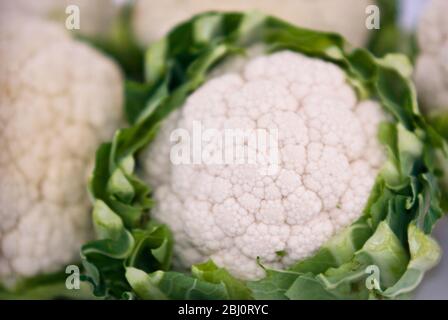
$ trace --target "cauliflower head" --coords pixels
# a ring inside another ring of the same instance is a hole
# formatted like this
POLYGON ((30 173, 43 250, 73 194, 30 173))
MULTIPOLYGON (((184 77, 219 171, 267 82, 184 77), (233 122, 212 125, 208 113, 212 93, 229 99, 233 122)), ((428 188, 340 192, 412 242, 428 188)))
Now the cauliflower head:
POLYGON ((424 107, 431 111, 435 111, 448 108, 448 21, 445 16, 448 9, 448 2, 443 0, 434 0, 429 2, 419 22, 417 34, 420 53, 417 59, 414 77, 419 95, 424 107))
POLYGON ((181 108, 170 115, 163 124, 155 140, 142 152, 141 159, 144 179, 154 187, 155 208, 152 212, 154 218, 170 227, 175 237, 174 255, 176 267, 185 268, 210 258, 240 279, 257 279, 263 277, 264 272, 257 262, 258 257, 263 265, 283 269, 300 260, 310 256, 330 238, 361 215, 379 169, 386 157, 377 139, 377 127, 386 117, 379 104, 372 101, 358 101, 355 92, 347 82, 345 73, 334 64, 289 51, 281 51, 270 55, 261 55, 243 63, 239 60, 221 65, 209 80, 192 94, 181 108), (278 130, 278 170, 271 175, 262 174, 256 164, 173 164, 169 161, 172 144, 170 136, 174 129, 181 128, 192 134, 194 121, 201 123, 203 130, 212 129, 222 132, 228 129, 257 130, 278 130))
POLYGON ((167 0, 163 1, 151 0, 137 0, 135 4, 133 24, 137 37, 142 44, 147 45, 165 35, 172 27, 198 13, 208 11, 236 11, 257 10, 277 16, 297 25, 318 30, 338 32, 347 37, 349 41, 356 45, 362 45, 367 41, 368 31, 365 25, 366 14, 364 9, 375 1, 371 0, 283 0, 280 6, 277 0, 229 0, 225 1, 205 0, 167 0))
POLYGON ((33 15, 39 17, 52 20, 65 27, 65 22, 68 16, 66 12, 67 6, 74 5, 78 6, 80 11, 80 28, 79 32, 84 35, 91 36, 99 36, 107 34, 110 30, 113 23, 119 12, 119 6, 115 3, 118 1, 108 0, 41 0, 37 1, 29 0, 2 0, 0 3, 0 11, 17 11, 23 14, 33 15))
POLYGON ((122 78, 120 70, 113 62, 85 44, 75 41, 61 28, 54 24, 34 17, 8 12, 1 12, 0 17, 0 137, 1 145, 0 166, 0 280, 7 281, 42 273, 55 271, 78 258, 80 245, 91 238, 90 206, 86 188, 86 183, 96 148, 104 140, 108 139, 122 121, 122 78))

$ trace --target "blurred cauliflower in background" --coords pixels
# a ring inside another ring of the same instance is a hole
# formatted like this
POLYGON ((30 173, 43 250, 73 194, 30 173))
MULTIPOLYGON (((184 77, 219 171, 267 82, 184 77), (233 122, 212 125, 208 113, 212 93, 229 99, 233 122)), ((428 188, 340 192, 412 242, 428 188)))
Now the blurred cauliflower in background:
POLYGON ((61 28, 53 23, 42 20, 37 17, 2 11, 0 15, 0 138, 1 142, 0 165, 0 283, 12 282, 16 279, 59 270, 66 264, 78 259, 80 245, 91 237, 90 205, 86 188, 86 183, 96 149, 101 142, 109 138, 121 122, 122 116, 123 89, 121 72, 113 62, 87 45, 74 40, 61 28))
POLYGON ((448 20, 446 17, 448 10, 448 1, 444 0, 433 0, 430 1, 420 19, 418 26, 417 35, 420 53, 417 58, 415 72, 414 76, 419 96, 424 108, 428 111, 438 111, 442 109, 448 109, 448 20))
POLYGON ((114 0, 41 0, 37 1, 29 0, 0 0, 0 12, 13 10, 30 15, 38 16, 42 18, 49 19, 61 24, 63 28, 67 17, 66 8, 70 5, 77 5, 80 10, 80 34, 87 36, 99 36, 107 34, 110 30, 113 23, 119 12, 119 7, 114 0))
POLYGON ((92 46, 114 59, 120 66, 127 77, 140 78, 142 73, 143 53, 141 49, 137 44, 132 31, 130 21, 131 9, 132 1, 128 0, 41 0, 37 1, 29 0, 0 0, 0 12, 11 11, 37 17, 54 22, 62 28, 66 28, 66 21, 70 24, 74 22, 72 9, 66 10, 71 4, 79 7, 79 29, 73 29, 67 30, 71 33, 78 39, 88 43, 92 46))
MULTIPOLYGON (((403 5, 414 6, 423 9, 415 19, 417 21, 416 36, 418 44, 418 54, 415 61, 414 78, 421 107, 436 130, 448 139, 448 119, 447 115, 448 109, 448 21, 445 16, 448 11, 448 0, 428 0, 410 1, 402 0, 403 5)), ((441 264, 428 275, 427 279, 417 291, 415 299, 447 299, 445 282, 448 276, 447 258, 443 255, 441 264)), ((440 180, 444 194, 442 198, 442 204, 446 211, 448 205, 447 192, 448 188, 448 180, 446 172, 448 172, 448 164, 441 154, 438 154, 437 163, 445 173, 443 179, 440 180)), ((446 253, 448 240, 446 232, 447 218, 445 217, 435 230, 434 234, 446 253)))
POLYGON ((367 40, 369 30, 365 27, 366 7, 376 2, 372 0, 284 0, 280 1, 270 0, 228 0, 224 1, 210 0, 136 0, 135 4, 133 25, 138 39, 143 45, 147 45, 163 36, 175 25, 197 13, 210 10, 223 11, 235 11, 258 10, 284 19, 300 26, 320 30, 340 33, 356 46, 362 46, 367 40))

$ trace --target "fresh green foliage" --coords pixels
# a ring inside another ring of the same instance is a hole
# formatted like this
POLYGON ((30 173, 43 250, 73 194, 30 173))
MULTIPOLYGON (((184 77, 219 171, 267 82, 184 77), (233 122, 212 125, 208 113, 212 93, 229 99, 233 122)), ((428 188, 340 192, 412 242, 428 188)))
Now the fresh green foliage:
POLYGON ((131 23, 132 15, 132 6, 126 5, 121 8, 118 16, 114 22, 110 31, 104 35, 93 37, 94 36, 77 35, 80 39, 89 43, 101 51, 115 59, 122 68, 127 78, 137 80, 141 80, 143 76, 143 63, 144 59, 143 55, 143 51, 139 46, 135 38, 131 23))
POLYGON ((158 271, 148 274, 138 269, 131 267, 126 268, 126 278, 137 295, 144 299, 194 299, 209 300, 232 299, 251 299, 251 295, 250 291, 243 282, 232 277, 225 269, 217 267, 212 261, 193 266, 192 271, 193 277, 177 272, 170 271, 168 272, 158 271))
POLYGON ((62 299, 94 299, 97 298, 93 295, 90 284, 84 282, 80 282, 80 289, 68 289, 66 283, 68 274, 64 272, 55 272, 57 273, 44 274, 20 280, 13 289, 0 286, 0 299, 13 300, 39 300, 62 299))
POLYGON ((430 120, 434 128, 441 136, 447 140, 448 140, 448 112, 438 112, 432 116, 430 120))
POLYGON ((97 295, 116 298, 169 299, 225 299, 229 298, 282 299, 334 299, 397 298, 413 290, 421 280, 424 273, 435 264, 440 255, 440 249, 429 235, 435 223, 442 215, 440 204, 440 191, 435 181, 437 168, 432 163, 436 149, 444 151, 445 145, 441 137, 427 124, 418 111, 414 88, 408 77, 410 69, 406 59, 396 55, 378 59, 362 48, 347 52, 346 41, 337 34, 317 32, 296 27, 276 18, 254 13, 207 13, 199 15, 180 25, 146 51, 145 83, 129 82, 127 86, 127 111, 130 127, 117 131, 112 142, 104 145, 98 150, 96 164, 90 185, 91 194, 95 201, 93 217, 99 239, 83 246, 82 253, 86 273, 85 278, 95 286, 97 295), (170 270, 172 240, 168 228, 152 223, 148 212, 152 204, 149 188, 136 177, 134 156, 153 139, 159 124, 170 112, 181 106, 189 94, 205 81, 208 72, 226 57, 244 53, 247 46, 261 42, 269 52, 285 49, 299 52, 335 63, 345 70, 348 78, 358 91, 360 97, 372 97, 378 99, 393 118, 392 122, 381 127, 379 138, 388 150, 388 159, 377 180, 361 218, 322 247, 314 256, 299 262, 288 270, 266 270, 266 277, 258 281, 244 283, 235 279, 226 271, 217 267, 211 262, 193 266, 191 275, 170 270), (368 289, 365 284, 367 267, 376 264, 380 269, 379 287, 368 289))

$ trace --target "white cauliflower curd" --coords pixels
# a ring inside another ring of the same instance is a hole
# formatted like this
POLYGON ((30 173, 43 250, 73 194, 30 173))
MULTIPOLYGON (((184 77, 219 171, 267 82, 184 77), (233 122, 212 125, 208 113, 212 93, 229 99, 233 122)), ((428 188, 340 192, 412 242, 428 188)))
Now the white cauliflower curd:
POLYGON ((133 24, 137 37, 143 45, 147 45, 165 35, 172 27, 198 13, 208 11, 235 11, 258 10, 284 19, 294 24, 313 29, 342 33, 353 44, 360 46, 366 42, 369 30, 365 27, 366 11, 367 6, 375 2, 371 0, 282 0, 281 2, 273 0, 228 0, 224 1, 210 0, 136 0, 135 4, 133 24))
POLYGON ((311 255, 330 238, 361 215, 379 169, 386 157, 377 139, 377 127, 386 118, 379 104, 372 101, 358 101, 354 89, 347 83, 345 73, 334 64, 289 51, 282 51, 269 55, 262 55, 251 59, 237 69, 226 63, 226 68, 220 67, 220 75, 209 80, 192 94, 181 108, 170 115, 163 124, 156 138, 141 155, 142 169, 146 181, 153 187, 156 206, 152 213, 154 218, 170 227, 175 237, 174 253, 176 266, 188 268, 193 264, 211 259, 240 279, 257 279, 263 277, 264 272, 257 262, 258 257, 263 265, 282 269, 311 255), (204 129, 278 129, 279 170, 271 175, 262 175, 254 164, 187 164, 175 165, 170 162, 170 136, 174 128, 182 128, 190 132, 194 121, 200 122, 204 129))
POLYGON ((429 111, 448 109, 448 19, 445 18, 448 11, 448 1, 444 0, 432 0, 427 6, 419 22, 417 34, 420 53, 417 59, 414 77, 419 95, 424 107, 429 111))
POLYGON ((122 77, 117 65, 85 44, 75 41, 61 27, 34 17, 8 12, 0 12, 0 139, 1 143, 0 164, 0 282, 11 282, 15 279, 58 270, 66 264, 78 259, 80 246, 91 237, 90 207, 86 187, 87 176, 90 172, 96 148, 103 141, 109 139, 122 120, 122 77))

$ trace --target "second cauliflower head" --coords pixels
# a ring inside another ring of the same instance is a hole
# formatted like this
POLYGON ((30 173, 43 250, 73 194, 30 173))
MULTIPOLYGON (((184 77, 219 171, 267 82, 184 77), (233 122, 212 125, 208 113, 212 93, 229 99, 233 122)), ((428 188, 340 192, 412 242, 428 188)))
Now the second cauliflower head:
POLYGON ((256 10, 278 16, 294 24, 313 29, 342 33, 352 43, 359 46, 366 42, 369 30, 365 27, 366 11, 367 6, 373 4, 374 0, 284 0, 280 2, 273 0, 228 0, 224 1, 208 0, 136 0, 133 23, 137 37, 142 44, 147 45, 165 35, 172 27, 198 13, 208 11, 239 11, 256 10))
POLYGON ((34 17, 8 12, 1 12, 0 20, 0 133, 2 148, 0 156, 0 283, 39 274, 57 271, 66 264, 79 259, 79 246, 92 237, 86 181, 91 169, 96 148, 103 141, 108 139, 121 122, 123 94, 121 72, 113 62, 85 44, 75 41, 61 27, 34 17))
POLYGON ((281 51, 273 54, 254 57, 244 63, 226 63, 203 85, 190 96, 182 107, 165 120, 155 141, 140 155, 144 177, 153 188, 156 207, 152 212, 154 218, 166 224, 172 229, 175 238, 174 255, 177 268, 186 268, 210 258, 240 279, 258 279, 264 277, 264 272, 257 262, 258 258, 263 265, 283 269, 311 255, 328 240, 360 216, 369 196, 377 174, 385 158, 383 150, 377 139, 378 124, 386 119, 379 103, 371 101, 358 101, 355 91, 348 83, 344 72, 334 64, 289 51, 281 51), (192 134, 194 121, 201 123, 203 130, 214 129, 223 132, 228 129, 257 130, 278 130, 278 171, 269 175, 262 174, 256 164, 173 164, 169 161, 172 143, 170 137, 174 129, 181 128, 192 134))
POLYGON ((448 110, 448 21, 445 16, 448 9, 448 2, 444 0, 431 0, 428 4, 419 22, 417 35, 420 53, 417 59, 415 71, 415 80, 419 96, 426 110, 430 111, 448 110))

